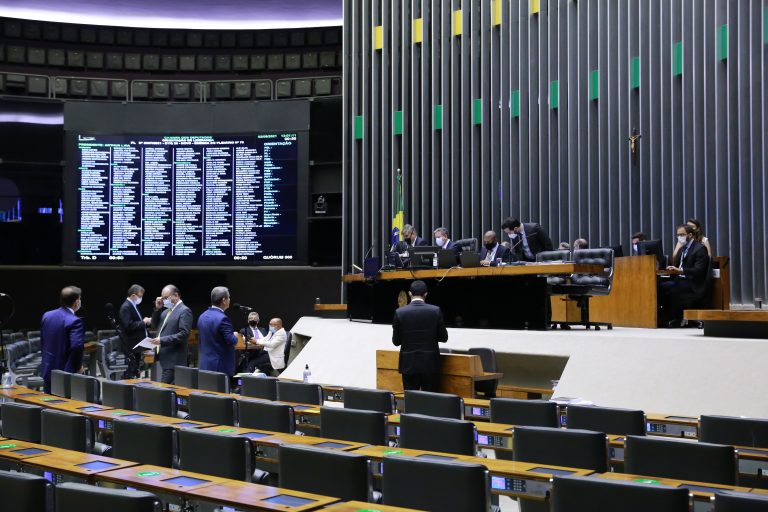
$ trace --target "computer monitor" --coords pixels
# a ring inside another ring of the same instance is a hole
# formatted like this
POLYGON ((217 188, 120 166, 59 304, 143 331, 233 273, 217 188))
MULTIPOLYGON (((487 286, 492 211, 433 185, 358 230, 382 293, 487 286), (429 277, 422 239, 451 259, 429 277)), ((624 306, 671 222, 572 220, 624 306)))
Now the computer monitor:
POLYGON ((622 245, 612 245, 605 248, 612 249, 614 252, 614 258, 622 257, 624 256, 623 252, 623 248, 622 245))
POLYGON ((659 269, 664 269, 667 265, 667 258, 663 251, 662 242, 661 240, 650 240, 638 242, 637 247, 638 255, 655 255, 657 259, 659 269))
POLYGON ((404 264, 403 260, 398 252, 390 252, 386 254, 387 266, 383 269, 388 269, 403 268, 404 264))
POLYGON ((440 248, 436 246, 415 246, 408 249, 410 264, 410 268, 433 268, 433 261, 440 248))

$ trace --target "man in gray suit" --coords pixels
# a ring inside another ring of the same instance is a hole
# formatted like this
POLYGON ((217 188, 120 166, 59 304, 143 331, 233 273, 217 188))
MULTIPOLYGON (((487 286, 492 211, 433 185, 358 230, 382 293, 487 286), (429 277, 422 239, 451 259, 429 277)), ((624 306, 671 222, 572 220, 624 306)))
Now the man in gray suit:
POLYGON ((173 368, 177 365, 186 366, 188 362, 188 340, 193 324, 193 315, 191 310, 182 302, 178 288, 170 283, 162 289, 161 296, 155 300, 155 310, 152 317, 152 327, 157 330, 157 337, 151 342, 159 347, 158 359, 162 367, 162 383, 173 384, 175 376, 173 368))

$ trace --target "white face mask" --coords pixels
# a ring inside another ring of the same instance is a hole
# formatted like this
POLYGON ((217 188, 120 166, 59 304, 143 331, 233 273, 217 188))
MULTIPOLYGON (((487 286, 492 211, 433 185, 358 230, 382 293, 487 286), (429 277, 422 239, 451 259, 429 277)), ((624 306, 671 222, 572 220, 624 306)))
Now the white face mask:
POLYGON ((509 240, 513 240, 517 238, 518 234, 513 232, 508 235, 508 237, 511 239, 509 240))
POLYGON ((677 236, 678 243, 682 245, 688 244, 687 243, 687 237, 685 236, 677 236))
POLYGON ((269 328, 269 332, 272 334, 274 334, 276 332, 276 328, 274 326, 270 326, 269 328))
POLYGON ((163 306, 168 309, 172 309, 174 305, 170 298, 165 298, 167 299, 163 299, 163 306))
POLYGON ((436 245, 439 247, 443 247, 445 243, 445 239, 443 238, 437 238, 436 241, 436 245))
POLYGON ((636 248, 638 247, 637 244, 633 244, 633 251, 636 253, 638 249, 636 248))
POLYGON ((140 305, 142 301, 143 297, 138 297, 133 301, 136 306, 140 305))

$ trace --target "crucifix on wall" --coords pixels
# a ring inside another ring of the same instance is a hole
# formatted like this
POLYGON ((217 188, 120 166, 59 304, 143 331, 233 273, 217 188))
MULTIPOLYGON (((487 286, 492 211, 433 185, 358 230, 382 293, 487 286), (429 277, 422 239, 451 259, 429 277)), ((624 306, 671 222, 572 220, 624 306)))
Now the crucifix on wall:
POLYGON ((639 144, 642 134, 638 133, 637 128, 633 128, 632 133, 628 138, 630 145, 630 149, 632 156, 632 162, 633 166, 637 166, 639 144))

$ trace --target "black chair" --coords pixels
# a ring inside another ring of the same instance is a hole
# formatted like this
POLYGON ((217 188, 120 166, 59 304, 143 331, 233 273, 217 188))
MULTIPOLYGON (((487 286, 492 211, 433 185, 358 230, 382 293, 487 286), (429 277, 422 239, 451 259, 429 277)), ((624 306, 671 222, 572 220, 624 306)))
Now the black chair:
POLYGON ((376 411, 386 414, 393 414, 395 411, 395 399, 394 395, 391 391, 356 388, 344 388, 344 408, 349 409, 376 411))
POLYGON ((134 406, 134 386, 120 382, 116 382, 105 380, 102 383, 102 405, 120 409, 133 410, 134 406))
POLYGON ((176 393, 171 389, 148 386, 134 386, 134 411, 173 417, 177 415, 177 400, 176 393))
POLYGON ((637 410, 589 406, 578 406, 574 405, 567 408, 568 428, 590 430, 617 435, 631 435, 642 436, 646 434, 646 428, 645 413, 641 410, 637 410))
POLYGON ((228 375, 224 373, 204 370, 199 370, 197 379, 198 389, 202 390, 226 393, 230 393, 230 384, 228 375))
POLYGON ((30 512, 50 512, 53 508, 53 485, 46 479, 40 476, 18 472, 0 471, 0 495, 3 501, 3 510, 30 512))
POLYGON ((732 446, 668 439, 659 439, 651 437, 628 436, 625 443, 625 468, 627 473, 727 485, 735 485, 737 468, 735 451, 732 446))
POLYGON ((95 442, 95 434, 91 420, 84 416, 67 412, 50 409, 44 409, 41 414, 41 443, 59 448, 93 454, 95 442))
POLYGON ((189 416, 191 420, 205 422, 220 425, 227 425, 234 426, 237 415, 237 401, 233 398, 224 396, 208 395, 200 393, 191 393, 188 398, 189 402, 189 416))
POLYGON ((115 420, 113 426, 113 444, 111 456, 119 459, 130 460, 142 464, 147 464, 170 468, 174 466, 177 449, 177 436, 174 427, 167 425, 158 425, 121 420, 115 420))
POLYGON ((513 447, 514 460, 539 464, 588 469, 598 472, 608 472, 608 452, 607 439, 604 433, 582 430, 565 430, 557 428, 523 426, 514 428, 513 447))
MULTIPOLYGON (((498 370, 495 350, 491 348, 471 348, 466 352, 470 355, 476 355, 480 357, 483 371, 487 373, 496 373, 498 370)), ((494 380, 478 381, 475 384, 475 394, 487 398, 495 398, 498 385, 498 379, 492 379, 494 380)))
POLYGON ((321 437, 326 438, 352 441, 374 445, 386 446, 388 442, 387 421, 387 416, 383 412, 352 409, 345 409, 330 407, 321 407, 320 412, 321 437))
POLYGON ((383 458, 383 477, 382 482, 383 504, 421 510, 442 511, 485 512, 490 511, 490 485, 488 472, 484 465, 452 461, 443 461, 396 456, 388 456, 383 458))
POLYGON ((296 424, 294 411, 292 406, 283 403, 251 400, 241 400, 239 404, 239 427, 275 432, 279 432, 292 434, 295 433, 296 424))
POLYGON ((192 429, 182 429, 178 431, 179 443, 179 467, 183 470, 243 481, 251 481, 253 472, 253 455, 249 438, 239 436, 232 436, 192 429))
POLYGON ((278 381, 277 386, 278 399, 287 402, 316 405, 323 405, 323 395, 321 386, 317 384, 304 383, 300 382, 278 381))
POLYGON ((589 318, 589 297, 594 296, 606 296, 611 292, 614 267, 614 255, 612 249, 581 249, 573 253, 574 264, 582 264, 601 265, 604 269, 604 274, 571 274, 570 283, 565 283, 552 286, 551 293, 567 295, 572 299, 576 300, 581 310, 581 322, 559 322, 561 326, 582 325, 588 329, 593 326, 597 331, 602 325, 612 329, 612 324, 604 322, 592 322, 589 318))
POLYGON ((742 418, 736 417, 709 415, 701 415, 699 422, 699 440, 703 442, 724 444, 748 447, 768 448, 768 419, 742 418))
POLYGON ((281 445, 279 449, 278 457, 279 471, 279 487, 304 492, 336 497, 345 500, 371 501, 372 496, 371 475, 368 458, 355 453, 304 446, 290 445, 281 445))
POLYGON ((555 428, 559 427, 558 412, 556 403, 544 400, 527 400, 504 398, 490 399, 490 421, 494 423, 500 423, 521 426, 534 426, 555 428))
POLYGON ((291 350, 292 340, 292 332, 286 330, 286 342, 284 350, 284 363, 285 365, 283 369, 276 370, 279 375, 288 367, 291 350))
POLYGON ((71 399, 78 400, 90 403, 100 403, 101 399, 101 388, 99 380, 95 377, 79 374, 72 374, 70 379, 71 389, 71 399))
POLYGON ((196 389, 198 388, 198 369, 185 366, 180 366, 178 365, 174 367, 174 384, 185 388, 196 389))
POLYGON ((632 482, 624 482, 585 477, 555 476, 551 496, 551 512, 613 512, 617 511, 628 512, 689 512, 689 489, 672 487, 664 485, 651 485, 632 482))
POLYGON ((155 495, 147 492, 107 488, 84 484, 64 483, 56 486, 55 496, 56 512, 69 512, 77 510, 79 512, 102 512, 106 510, 114 512, 160 512, 162 508, 162 503, 155 495))
POLYGON ((2 436, 13 439, 35 443, 40 443, 41 437, 41 416, 42 408, 34 405, 18 403, 4 403, 2 406, 2 436))
MULTIPOLYGON (((552 251, 544 251, 536 254, 535 257, 537 263, 557 262, 564 262, 571 261, 571 250, 554 250, 552 251)), ((551 289, 552 286, 566 283, 566 278, 562 276, 554 276, 550 275, 546 277, 548 287, 551 289)))
POLYGON ((401 414, 400 419, 400 446, 404 448, 431 451, 451 453, 474 456, 475 452, 476 427, 472 422, 447 418, 438 418, 416 414, 401 414))
POLYGON ((51 394, 65 398, 71 398, 71 373, 60 370, 52 370, 50 375, 51 383, 51 394))
POLYGON ((475 238, 465 238, 467 239, 462 239, 454 241, 454 245, 459 247, 459 251, 462 252, 467 251, 478 252, 478 240, 475 238))
POLYGON ((278 379, 273 377, 261 377, 245 376, 242 378, 241 391, 242 396, 274 401, 277 400, 277 383, 278 379))
POLYGON ((727 491, 720 491, 715 494, 714 505, 714 512, 764 512, 768 511, 768 496, 758 494, 727 491))
POLYGON ((464 415, 464 403, 462 398, 457 395, 419 391, 406 390, 404 393, 404 408, 406 413, 411 414, 417 414, 444 418, 463 419, 464 415))

